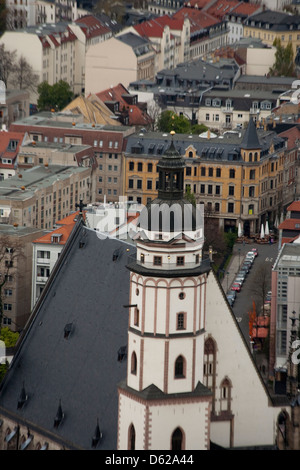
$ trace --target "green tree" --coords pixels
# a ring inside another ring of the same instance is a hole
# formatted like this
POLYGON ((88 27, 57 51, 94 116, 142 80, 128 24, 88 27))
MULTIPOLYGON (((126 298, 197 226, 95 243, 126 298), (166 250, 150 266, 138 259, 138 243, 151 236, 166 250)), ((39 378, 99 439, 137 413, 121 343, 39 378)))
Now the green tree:
POLYGON ((173 129, 177 133, 186 133, 190 132, 191 127, 190 122, 187 118, 183 116, 178 116, 175 112, 168 110, 164 110, 161 114, 158 119, 157 123, 157 127, 158 131, 165 132, 171 132, 173 129))
POLYGON ((68 83, 62 80, 61 80, 53 85, 50 85, 46 82, 42 82, 38 87, 39 98, 37 103, 39 110, 52 110, 50 109, 61 110, 75 97, 68 83))
POLYGON ((196 199, 194 193, 191 192, 191 188, 190 185, 187 185, 184 197, 187 200, 193 205, 196 206, 196 199))
POLYGON ((275 76, 295 76, 295 67, 293 49, 291 41, 288 43, 286 47, 282 46, 280 38, 276 38, 273 43, 276 48, 275 58, 275 62, 269 71, 270 75, 275 76))

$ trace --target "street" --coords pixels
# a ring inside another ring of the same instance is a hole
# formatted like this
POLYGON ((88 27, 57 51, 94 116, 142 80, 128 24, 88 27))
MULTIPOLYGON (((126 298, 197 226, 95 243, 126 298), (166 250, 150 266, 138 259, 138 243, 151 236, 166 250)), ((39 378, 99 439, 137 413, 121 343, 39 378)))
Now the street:
POLYGON ((253 305, 253 301, 256 297, 253 291, 253 286, 257 279, 259 282, 259 274, 265 266, 269 267, 267 271, 268 275, 268 290, 271 290, 271 275, 272 267, 278 255, 278 243, 271 245, 267 244, 263 245, 256 244, 242 245, 235 245, 233 258, 227 270, 227 279, 224 279, 223 286, 225 293, 227 292, 227 282, 229 282, 229 290, 231 284, 234 279, 235 275, 239 270, 239 261, 241 265, 247 252, 253 248, 257 248, 259 254, 255 259, 249 272, 245 279, 240 292, 237 293, 235 302, 232 308, 238 322, 241 330, 248 344, 249 344, 249 313, 253 305))

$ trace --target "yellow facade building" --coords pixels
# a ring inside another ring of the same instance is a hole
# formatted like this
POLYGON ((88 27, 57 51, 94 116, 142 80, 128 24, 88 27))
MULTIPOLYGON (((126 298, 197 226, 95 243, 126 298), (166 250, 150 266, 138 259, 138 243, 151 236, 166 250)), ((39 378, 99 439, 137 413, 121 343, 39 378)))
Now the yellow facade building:
POLYGON ((244 37, 248 38, 250 37, 259 39, 264 43, 272 47, 275 39, 280 39, 282 46, 286 47, 290 42, 293 46, 294 58, 295 58, 300 42, 300 15, 290 15, 286 13, 276 11, 266 10, 262 12, 252 16, 247 19, 244 24, 244 37))
POLYGON ((241 224, 243 232, 247 235, 252 235, 259 232, 261 224, 268 220, 271 226, 286 205, 291 202, 290 197, 285 201, 284 183, 286 178, 285 171, 285 164, 287 151, 285 139, 281 138, 272 130, 256 129, 255 123, 251 119, 246 130, 242 131, 226 133, 222 136, 214 136, 209 130, 205 136, 177 135, 173 136, 156 132, 132 135, 128 138, 125 154, 124 195, 129 200, 145 205, 156 197, 158 181, 157 164, 173 138, 176 149, 184 156, 186 165, 185 172, 185 189, 189 188, 196 198, 196 202, 204 204, 205 214, 218 221, 218 226, 227 231, 241 224))

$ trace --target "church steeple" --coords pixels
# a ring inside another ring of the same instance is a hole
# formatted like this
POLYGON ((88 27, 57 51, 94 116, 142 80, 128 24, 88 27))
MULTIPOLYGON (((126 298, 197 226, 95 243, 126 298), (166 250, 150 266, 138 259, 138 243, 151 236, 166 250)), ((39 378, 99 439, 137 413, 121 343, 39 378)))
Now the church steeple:
POLYGON ((241 148, 245 150, 249 150, 260 149, 261 147, 258 137, 258 136, 255 124, 251 116, 241 144, 241 148))
POLYGON ((169 148, 164 154, 159 162, 157 166, 159 173, 158 198, 162 199, 173 200, 183 199, 184 189, 184 172, 185 162, 175 147, 173 139, 169 148))

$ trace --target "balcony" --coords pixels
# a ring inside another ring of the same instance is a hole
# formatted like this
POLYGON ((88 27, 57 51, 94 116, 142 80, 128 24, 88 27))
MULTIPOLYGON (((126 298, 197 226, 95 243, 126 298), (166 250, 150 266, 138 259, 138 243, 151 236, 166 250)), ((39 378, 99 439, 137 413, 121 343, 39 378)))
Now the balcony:
POLYGON ((37 264, 42 265, 49 265, 50 263, 50 259, 48 258, 37 258, 37 264))
POLYGON ((36 278, 36 282, 39 283, 46 283, 48 281, 48 277, 46 276, 37 275, 36 278))

